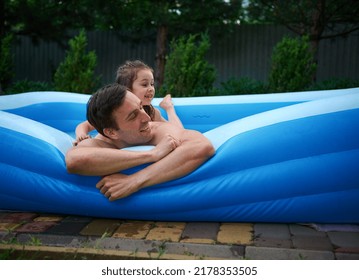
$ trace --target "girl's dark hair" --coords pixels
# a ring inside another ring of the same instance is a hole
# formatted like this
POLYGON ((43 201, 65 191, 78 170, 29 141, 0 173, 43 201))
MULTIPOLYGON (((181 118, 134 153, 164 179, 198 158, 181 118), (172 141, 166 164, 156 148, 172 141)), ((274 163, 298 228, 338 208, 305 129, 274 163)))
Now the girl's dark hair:
POLYGON ((122 105, 124 102, 127 89, 125 86, 115 83, 117 84, 111 84, 101 88, 96 93, 92 95, 87 104, 87 119, 92 126, 94 126, 97 131, 104 136, 107 136, 102 132, 106 128, 110 128, 119 129, 113 116, 113 111, 122 105))
MULTIPOLYGON (((127 61, 122 65, 118 67, 116 74, 116 83, 117 83, 126 87, 131 91, 132 91, 132 86, 137 77, 137 74, 139 71, 144 69, 149 70, 153 73, 154 72, 152 68, 143 62, 139 60, 135 60, 133 61, 127 61)), ((153 106, 151 105, 144 105, 143 107, 146 113, 150 116, 151 120, 154 120, 155 114, 155 110, 153 106)))

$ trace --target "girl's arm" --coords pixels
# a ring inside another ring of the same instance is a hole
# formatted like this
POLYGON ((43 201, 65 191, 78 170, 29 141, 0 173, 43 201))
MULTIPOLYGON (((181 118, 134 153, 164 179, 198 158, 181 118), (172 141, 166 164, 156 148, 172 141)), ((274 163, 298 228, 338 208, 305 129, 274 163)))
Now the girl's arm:
POLYGON ((80 142, 85 139, 90 138, 90 135, 87 134, 95 129, 88 121, 84 121, 77 126, 75 130, 76 137, 76 141, 74 142, 74 146, 75 146, 80 142))
MULTIPOLYGON (((169 94, 168 93, 160 103, 160 107, 167 111, 166 112, 168 117, 168 121, 173 124, 180 128, 184 128, 183 125, 176 112, 174 106, 172 102, 171 95, 169 94)), ((162 116, 161 118, 163 119, 162 116)))

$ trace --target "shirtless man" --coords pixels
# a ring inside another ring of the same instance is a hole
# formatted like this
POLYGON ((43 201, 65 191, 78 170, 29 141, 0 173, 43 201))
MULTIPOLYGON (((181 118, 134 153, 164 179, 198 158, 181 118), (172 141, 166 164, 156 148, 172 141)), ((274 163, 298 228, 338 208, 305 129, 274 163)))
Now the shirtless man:
POLYGON ((76 146, 71 148, 66 155, 66 164, 68 172, 84 175, 103 176, 96 186, 110 201, 126 197, 143 188, 179 178, 193 171, 213 155, 215 151, 210 141, 197 131, 183 129, 166 122, 151 122, 150 117, 146 114, 138 97, 119 84, 114 84, 102 88, 91 97, 88 103, 87 118, 90 123, 100 133, 94 138, 83 140, 76 146), (154 163, 131 175, 125 175, 117 172, 146 163, 154 163), (134 151, 120 150, 123 148, 138 145, 155 145, 151 151, 134 151))

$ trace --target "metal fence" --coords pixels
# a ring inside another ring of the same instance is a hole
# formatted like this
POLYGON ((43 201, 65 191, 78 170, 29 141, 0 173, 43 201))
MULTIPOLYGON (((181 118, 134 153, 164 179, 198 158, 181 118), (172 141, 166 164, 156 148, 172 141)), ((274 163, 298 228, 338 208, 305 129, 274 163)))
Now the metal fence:
MULTIPOLYGON (((245 25, 239 27, 237 31, 219 39, 212 39, 211 46, 207 57, 209 62, 214 65, 217 71, 216 86, 232 77, 238 78, 247 77, 262 81, 267 81, 273 47, 286 35, 293 35, 289 30, 282 26, 266 25, 245 25)), ((122 41, 113 32, 88 32, 88 50, 95 50, 97 57, 96 75, 101 75, 103 84, 113 82, 117 67, 126 60, 139 59, 145 61, 148 65, 154 66, 156 47, 155 41, 134 44, 122 41)), ((19 42, 15 47, 15 80, 52 81, 55 70, 65 57, 65 51, 56 44, 43 42, 34 45, 28 37, 19 37, 19 42)), ((359 79, 359 33, 348 36, 321 41, 319 51, 319 63, 317 73, 317 80, 321 81, 332 78, 342 78, 359 79)))

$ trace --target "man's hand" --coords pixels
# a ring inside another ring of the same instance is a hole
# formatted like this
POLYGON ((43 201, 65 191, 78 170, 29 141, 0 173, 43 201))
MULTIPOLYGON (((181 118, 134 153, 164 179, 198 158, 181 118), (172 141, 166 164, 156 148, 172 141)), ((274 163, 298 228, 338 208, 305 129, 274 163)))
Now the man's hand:
POLYGON ((156 146, 153 150, 154 154, 154 162, 161 160, 162 158, 166 156, 173 151, 181 144, 180 140, 179 140, 172 136, 168 134, 166 134, 163 138, 156 146))
POLYGON ((138 189, 131 178, 131 176, 126 175, 118 173, 110 175, 106 176, 105 176, 96 184, 96 188, 98 188, 103 195, 107 197, 110 201, 114 201, 114 200, 126 197, 137 191, 138 191, 138 189))

